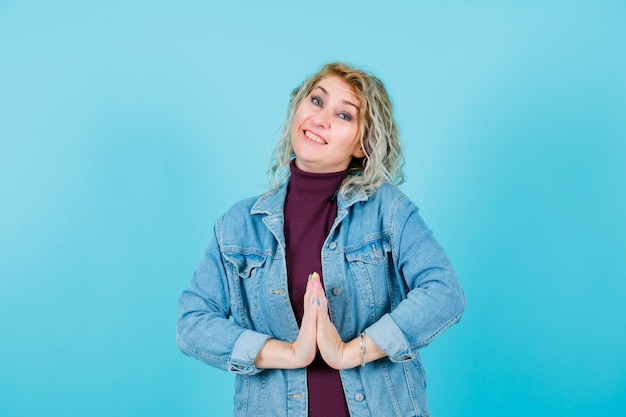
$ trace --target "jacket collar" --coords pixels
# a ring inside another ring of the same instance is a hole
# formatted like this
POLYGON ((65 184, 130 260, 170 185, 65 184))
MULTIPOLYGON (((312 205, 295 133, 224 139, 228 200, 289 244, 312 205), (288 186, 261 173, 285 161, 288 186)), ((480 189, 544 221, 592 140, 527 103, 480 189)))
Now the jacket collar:
MULTIPOLYGON (((250 213, 253 215, 258 214, 275 215, 280 214, 284 211, 284 206, 288 185, 288 179, 276 190, 270 191, 260 196, 251 208, 250 213)), ((368 200, 368 196, 363 190, 357 190, 352 193, 350 197, 346 199, 340 196, 337 197, 338 209, 339 212, 346 211, 349 207, 358 202, 368 200)))
POLYGON ((279 188, 268 192, 260 196, 253 205, 250 211, 251 215, 260 214, 274 215, 282 213, 287 192, 288 180, 279 188))

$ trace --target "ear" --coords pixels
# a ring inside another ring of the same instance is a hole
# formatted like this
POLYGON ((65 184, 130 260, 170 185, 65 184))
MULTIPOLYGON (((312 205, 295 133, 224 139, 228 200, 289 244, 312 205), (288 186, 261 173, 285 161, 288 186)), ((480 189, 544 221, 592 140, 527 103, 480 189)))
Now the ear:
POLYGON ((364 158, 366 154, 365 154, 363 141, 364 140, 360 139, 357 144, 357 145, 354 150, 352 156, 358 158, 364 158))
POLYGON ((359 148, 355 149, 354 154, 353 152, 353 157, 359 158, 363 158, 365 157, 365 153, 363 149, 361 147, 357 147, 359 148))

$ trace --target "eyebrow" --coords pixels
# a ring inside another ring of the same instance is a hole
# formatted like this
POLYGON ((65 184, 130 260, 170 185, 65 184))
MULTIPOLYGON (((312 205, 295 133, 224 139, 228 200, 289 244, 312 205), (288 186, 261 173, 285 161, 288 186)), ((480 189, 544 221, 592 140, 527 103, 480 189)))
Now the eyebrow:
MULTIPOLYGON (((360 109, 357 105, 352 102, 348 100, 342 100, 344 103, 352 106, 356 108, 357 111, 360 111, 360 109)), ((322 87, 322 86, 318 84, 315 88, 315 89, 319 89, 318 88, 323 91, 327 96, 328 94, 327 90, 322 87)))

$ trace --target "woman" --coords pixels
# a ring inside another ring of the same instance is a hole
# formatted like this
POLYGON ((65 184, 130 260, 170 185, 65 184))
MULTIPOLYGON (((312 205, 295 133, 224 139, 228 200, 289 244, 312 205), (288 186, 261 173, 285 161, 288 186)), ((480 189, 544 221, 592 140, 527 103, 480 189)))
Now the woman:
POLYGON ((270 174, 272 189, 264 195, 239 202, 216 222, 213 239, 187 290, 179 297, 178 345, 184 353, 218 368, 236 373, 235 416, 429 416, 425 392, 426 383, 418 350, 460 319, 464 308, 464 294, 446 256, 418 214, 418 209, 396 186, 403 181, 401 148, 389 98, 381 81, 372 75, 339 62, 326 65, 292 92, 287 119, 273 156, 270 174))

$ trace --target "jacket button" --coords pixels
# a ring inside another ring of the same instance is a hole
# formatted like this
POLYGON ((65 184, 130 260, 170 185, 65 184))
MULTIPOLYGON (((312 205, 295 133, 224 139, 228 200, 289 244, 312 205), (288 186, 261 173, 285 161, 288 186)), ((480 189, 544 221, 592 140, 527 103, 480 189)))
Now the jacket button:
POLYGON ((329 246, 330 249, 332 250, 336 249, 337 245, 337 243, 335 242, 331 242, 329 246))
POLYGON ((364 399, 364 395, 361 393, 357 393, 356 395, 355 393, 354 399, 359 402, 363 401, 364 399))
POLYGON ((335 296, 339 296, 342 292, 342 289, 338 287, 334 287, 336 288, 333 288, 332 292, 335 296))

